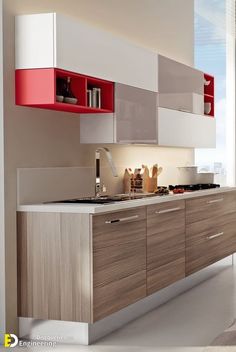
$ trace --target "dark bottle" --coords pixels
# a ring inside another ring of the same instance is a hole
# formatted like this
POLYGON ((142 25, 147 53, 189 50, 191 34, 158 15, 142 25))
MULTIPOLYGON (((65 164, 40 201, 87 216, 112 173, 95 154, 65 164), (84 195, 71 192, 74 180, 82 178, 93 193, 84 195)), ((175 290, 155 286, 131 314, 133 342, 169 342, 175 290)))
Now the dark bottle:
POLYGON ((56 81, 56 93, 57 95, 69 98, 75 98, 74 94, 72 93, 71 86, 71 79, 70 77, 64 78, 58 77, 56 81))
POLYGON ((74 94, 72 93, 71 86, 71 78, 69 77, 67 77, 66 81, 66 85, 65 92, 64 96, 70 98, 75 98, 74 94))

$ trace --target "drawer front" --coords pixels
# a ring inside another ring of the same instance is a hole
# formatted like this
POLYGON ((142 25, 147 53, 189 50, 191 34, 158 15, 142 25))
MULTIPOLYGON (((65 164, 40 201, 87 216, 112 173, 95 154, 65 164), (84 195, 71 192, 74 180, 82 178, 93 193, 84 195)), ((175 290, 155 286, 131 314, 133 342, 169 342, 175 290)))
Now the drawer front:
POLYGON ((147 210, 147 290, 148 294, 153 293, 162 288, 163 288, 185 276, 185 201, 172 201, 164 204, 149 206, 147 210))
POLYGON ((93 309, 94 321, 98 320, 105 317, 146 296, 146 208, 137 208, 137 209, 96 216, 93 217, 93 309))
POLYGON ((235 252, 236 250, 236 213, 231 213, 215 221, 215 225, 210 227, 208 221, 204 220, 200 222, 187 225, 186 230, 186 275, 191 274, 235 252))
POLYGON ((103 286, 108 284, 112 282, 115 282, 123 278, 136 273, 143 270, 146 270, 146 239, 130 241, 129 243, 115 245, 110 247, 98 248, 94 247, 93 252, 93 266, 94 270, 93 277, 93 287, 103 286))
POLYGON ((142 240, 146 235, 146 210, 145 206, 140 208, 136 208, 126 211, 122 211, 100 215, 93 216, 93 245, 96 250, 102 248, 111 247, 111 246, 123 244, 132 241, 142 240))
POLYGON ((94 288, 93 313, 93 320, 94 322, 103 318, 145 297, 146 295, 146 271, 142 271, 135 274, 114 282, 112 282, 107 285, 94 288))
POLYGON ((185 226, 185 201, 174 201, 168 202, 161 204, 151 205, 147 207, 147 236, 154 234, 161 233, 165 231, 170 231, 177 230, 185 226))
POLYGON ((178 259, 174 261, 168 263, 162 266, 156 268, 147 272, 147 291, 148 295, 149 295, 185 277, 185 257, 183 256, 178 259))
POLYGON ((216 195, 203 197, 186 201, 186 223, 188 224, 206 219, 215 218, 221 217, 222 215, 230 213, 236 211, 236 192, 230 192, 226 193, 221 193, 216 195))

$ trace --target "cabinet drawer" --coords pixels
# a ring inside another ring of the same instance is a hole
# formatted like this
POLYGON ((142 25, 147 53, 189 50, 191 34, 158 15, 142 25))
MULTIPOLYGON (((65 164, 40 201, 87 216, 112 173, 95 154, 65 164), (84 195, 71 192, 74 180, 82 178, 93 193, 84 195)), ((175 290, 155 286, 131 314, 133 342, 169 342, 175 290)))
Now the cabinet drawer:
POLYGON ((120 243, 110 247, 106 247, 98 249, 94 245, 93 254, 93 268, 94 266, 93 283, 94 287, 103 286, 108 284, 113 281, 117 281, 123 278, 136 273, 139 271, 146 270, 146 240, 145 238, 142 240, 135 240, 125 244, 120 243))
POLYGON ((159 233, 166 231, 172 231, 177 230, 185 226, 185 201, 174 201, 168 202, 161 204, 151 205, 147 207, 147 236, 154 234, 159 233))
POLYGON ((205 220, 198 223, 193 223, 186 226, 186 274, 188 275, 197 271, 235 252, 236 250, 236 213, 232 213, 216 220, 214 226, 209 226, 209 222, 205 220))
POLYGON ((184 254, 183 256, 171 262, 167 263, 164 265, 148 271, 147 276, 147 291, 148 295, 149 295, 185 277, 185 259, 184 254))
POLYGON ((96 249, 108 247, 142 239, 146 236, 146 209, 143 207, 139 208, 135 208, 127 211, 122 211, 100 215, 93 216, 92 224, 93 230, 93 244, 96 249))
POLYGON ((229 192, 227 193, 220 193, 215 195, 203 197, 186 201, 186 223, 188 224, 202 220, 207 219, 220 217, 225 214, 236 211, 236 192, 229 192))
POLYGON ((93 320, 94 322, 103 318, 145 297, 146 295, 146 271, 142 271, 135 274, 117 281, 102 287, 98 287, 94 288, 94 297, 93 302, 94 306, 93 313, 93 320))

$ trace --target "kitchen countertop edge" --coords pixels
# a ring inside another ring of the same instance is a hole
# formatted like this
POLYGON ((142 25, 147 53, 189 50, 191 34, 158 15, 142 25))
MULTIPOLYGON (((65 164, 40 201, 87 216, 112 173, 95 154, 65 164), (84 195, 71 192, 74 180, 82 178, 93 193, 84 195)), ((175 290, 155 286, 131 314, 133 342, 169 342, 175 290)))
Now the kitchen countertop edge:
POLYGON ((17 210, 19 212, 28 212, 61 213, 78 213, 85 214, 83 213, 96 214, 105 213, 109 212, 122 210, 132 208, 156 204, 178 200, 182 200, 195 198, 204 196, 208 196, 223 193, 232 191, 236 191, 236 187, 223 187, 215 189, 203 190, 188 193, 180 194, 163 196, 149 197, 143 199, 131 200, 106 204, 73 204, 51 203, 32 204, 22 205, 18 205, 17 210))

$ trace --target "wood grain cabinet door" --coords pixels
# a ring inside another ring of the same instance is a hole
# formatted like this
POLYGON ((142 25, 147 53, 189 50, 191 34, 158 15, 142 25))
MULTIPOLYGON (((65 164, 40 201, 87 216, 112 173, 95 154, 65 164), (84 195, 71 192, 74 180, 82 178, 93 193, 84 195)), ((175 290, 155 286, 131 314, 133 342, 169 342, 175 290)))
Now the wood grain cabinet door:
POLYGON ((225 257, 236 252, 236 192, 229 192, 208 197, 204 197, 193 200, 186 201, 186 275, 189 275, 212 264, 225 257))
POLYGON ((147 293, 151 294, 185 277, 185 201, 174 201, 156 205, 151 205, 147 207, 147 293))
POLYGON ((142 207, 135 209, 110 213, 103 215, 92 216, 93 240, 93 322, 101 319, 129 305, 146 296, 146 209, 142 207))

